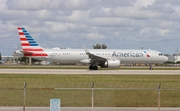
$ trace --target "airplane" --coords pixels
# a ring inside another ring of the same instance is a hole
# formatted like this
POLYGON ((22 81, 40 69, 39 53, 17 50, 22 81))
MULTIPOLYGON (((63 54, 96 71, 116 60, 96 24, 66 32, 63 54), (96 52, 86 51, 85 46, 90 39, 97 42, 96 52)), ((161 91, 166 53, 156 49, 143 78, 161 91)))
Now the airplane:
POLYGON ((160 52, 155 50, 135 49, 87 49, 84 45, 82 49, 46 49, 41 47, 29 33, 26 29, 22 27, 17 27, 18 31, 22 48, 21 53, 25 55, 23 56, 34 58, 34 59, 52 62, 67 63, 83 63, 90 64, 89 66, 89 70, 98 70, 98 65, 102 68, 119 68, 121 64, 149 64, 150 68, 148 69, 152 70, 152 64, 163 63, 165 62, 169 59, 160 52))

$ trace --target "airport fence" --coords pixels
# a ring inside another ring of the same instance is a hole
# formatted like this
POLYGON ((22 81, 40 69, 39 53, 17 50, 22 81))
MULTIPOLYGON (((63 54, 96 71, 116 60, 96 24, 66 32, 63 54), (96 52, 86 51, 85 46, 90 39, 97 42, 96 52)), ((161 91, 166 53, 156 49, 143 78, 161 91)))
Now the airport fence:
POLYGON ((179 102, 180 98, 179 93, 180 95, 180 83, 175 83, 171 84, 165 83, 161 84, 161 83, 129 83, 107 82, 88 82, 54 83, 29 83, 23 82, 25 83, 0 83, 0 106, 25 106, 23 107, 30 106, 49 106, 50 99, 57 98, 61 99, 61 107, 161 107, 180 107, 180 103, 179 102))

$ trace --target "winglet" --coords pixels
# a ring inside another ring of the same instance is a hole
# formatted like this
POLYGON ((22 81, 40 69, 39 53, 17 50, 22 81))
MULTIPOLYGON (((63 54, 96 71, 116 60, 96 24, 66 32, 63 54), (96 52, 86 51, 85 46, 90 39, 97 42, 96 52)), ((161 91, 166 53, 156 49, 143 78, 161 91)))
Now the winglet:
POLYGON ((84 48, 84 49, 87 55, 90 55, 90 53, 84 45, 81 46, 84 48))

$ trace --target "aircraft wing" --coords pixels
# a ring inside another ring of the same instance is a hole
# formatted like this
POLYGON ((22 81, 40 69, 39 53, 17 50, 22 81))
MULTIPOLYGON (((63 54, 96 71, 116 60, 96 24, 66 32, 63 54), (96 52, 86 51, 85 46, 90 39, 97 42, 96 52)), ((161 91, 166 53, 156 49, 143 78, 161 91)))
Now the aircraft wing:
POLYGON ((83 46, 84 49, 87 55, 88 55, 91 62, 91 64, 102 63, 103 61, 103 63, 108 60, 113 60, 116 58, 108 58, 95 55, 91 53, 87 50, 85 46, 83 46))

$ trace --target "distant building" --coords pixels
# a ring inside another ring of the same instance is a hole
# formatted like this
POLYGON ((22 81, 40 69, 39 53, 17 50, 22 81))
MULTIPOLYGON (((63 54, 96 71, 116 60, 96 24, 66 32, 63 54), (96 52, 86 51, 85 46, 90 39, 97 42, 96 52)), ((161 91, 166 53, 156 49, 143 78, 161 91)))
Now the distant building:
POLYGON ((17 58, 13 56, 2 56, 2 61, 1 59, 2 63, 11 63, 15 62, 15 61, 17 58))
POLYGON ((168 57, 168 61, 176 63, 176 62, 180 61, 180 54, 176 54, 170 55, 166 54, 164 55, 168 57))

